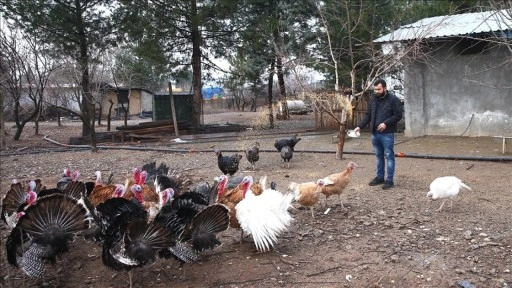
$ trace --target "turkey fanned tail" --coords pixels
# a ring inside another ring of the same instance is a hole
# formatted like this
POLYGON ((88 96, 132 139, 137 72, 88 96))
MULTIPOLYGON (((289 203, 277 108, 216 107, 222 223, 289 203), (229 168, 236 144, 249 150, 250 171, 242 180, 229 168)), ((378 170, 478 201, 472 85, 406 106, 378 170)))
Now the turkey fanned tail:
POLYGON ((229 209, 225 206, 221 204, 217 204, 207 207, 195 216, 191 223, 186 228, 181 238, 185 240, 191 239, 191 244, 195 250, 202 251, 212 249, 220 245, 220 241, 216 238, 216 234, 226 230, 229 226, 229 209))
POLYGON ((184 243, 178 242, 173 246, 167 249, 161 251, 160 256, 163 258, 169 259, 170 258, 174 258, 180 262, 191 263, 195 262, 199 258, 199 254, 191 247, 190 246, 184 243))
POLYGON ((12 184, 9 190, 6 194, 2 201, 2 208, 1 219, 11 228, 15 226, 17 221, 17 215, 16 215, 22 204, 26 203, 26 192, 23 188, 21 183, 17 182, 12 184))
POLYGON ((170 230, 165 228, 161 223, 155 222, 148 224, 146 218, 139 218, 130 220, 122 219, 124 217, 118 217, 110 226, 109 230, 120 230, 113 232, 107 232, 108 237, 104 244, 102 256, 103 263, 108 267, 115 270, 130 270, 131 268, 141 266, 155 261, 157 253, 161 250, 175 244, 175 238, 170 230), (120 228, 116 222, 122 226, 120 228))
POLYGON ((25 215, 21 217, 17 225, 8 238, 6 247, 9 263, 16 267, 19 261, 23 269, 26 274, 32 277, 40 277, 44 271, 44 265, 42 269, 41 267, 43 260, 48 259, 54 264, 57 257, 68 251, 69 243, 77 233, 85 230, 89 227, 86 215, 86 209, 79 205, 77 205, 77 201, 66 196, 58 194, 54 194, 41 199, 34 205, 29 207, 25 211, 25 215))

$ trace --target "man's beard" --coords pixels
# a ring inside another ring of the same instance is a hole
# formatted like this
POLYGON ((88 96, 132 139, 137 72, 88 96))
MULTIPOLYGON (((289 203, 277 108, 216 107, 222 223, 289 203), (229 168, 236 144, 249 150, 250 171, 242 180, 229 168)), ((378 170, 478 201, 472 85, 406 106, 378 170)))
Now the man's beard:
POLYGON ((384 97, 386 93, 384 92, 380 93, 375 93, 377 97, 382 98, 384 97))

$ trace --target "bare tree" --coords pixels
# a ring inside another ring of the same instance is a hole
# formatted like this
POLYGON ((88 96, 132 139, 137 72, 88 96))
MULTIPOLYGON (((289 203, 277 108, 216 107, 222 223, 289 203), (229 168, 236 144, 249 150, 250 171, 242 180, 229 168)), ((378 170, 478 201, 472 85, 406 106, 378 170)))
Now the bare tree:
POLYGON ((13 137, 14 140, 19 140, 26 124, 30 121, 35 120, 35 133, 38 134, 38 116, 41 110, 44 92, 49 77, 54 69, 51 62, 47 56, 39 52, 42 47, 36 44, 37 40, 30 37, 16 30, 9 33, 5 31, 0 31, 0 48, 1 52, 0 73, 3 80, 0 84, 3 93, 12 99, 8 105, 12 105, 13 115, 16 126, 16 131, 13 137))

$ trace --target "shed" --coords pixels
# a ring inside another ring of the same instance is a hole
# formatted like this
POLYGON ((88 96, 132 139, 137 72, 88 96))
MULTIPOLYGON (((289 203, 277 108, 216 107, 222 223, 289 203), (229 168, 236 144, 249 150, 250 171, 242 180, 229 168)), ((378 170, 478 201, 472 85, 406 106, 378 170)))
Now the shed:
POLYGON ((150 112, 152 108, 153 93, 145 89, 132 87, 133 88, 120 87, 116 87, 106 83, 102 88, 101 107, 101 114, 103 118, 107 117, 109 110, 110 104, 109 100, 113 102, 114 114, 116 116, 121 116, 124 114, 123 107, 128 109, 128 115, 141 115, 145 112, 150 112))
MULTIPOLYGON (((178 93, 173 93, 176 114, 176 118, 178 122, 185 122, 190 123, 192 119, 193 107, 193 93, 185 92, 180 92, 178 93)), ((153 121, 168 119, 172 119, 171 104, 169 94, 155 94, 153 97, 153 121)))
POLYGON ((394 45, 399 52, 412 45, 420 45, 414 51, 426 51, 429 60, 413 58, 404 64, 405 126, 405 136, 439 135, 478 136, 512 135, 512 89, 510 89, 510 76, 512 72, 512 65, 510 65, 512 41, 512 9, 506 9, 426 18, 405 26, 374 40, 385 45, 394 45))

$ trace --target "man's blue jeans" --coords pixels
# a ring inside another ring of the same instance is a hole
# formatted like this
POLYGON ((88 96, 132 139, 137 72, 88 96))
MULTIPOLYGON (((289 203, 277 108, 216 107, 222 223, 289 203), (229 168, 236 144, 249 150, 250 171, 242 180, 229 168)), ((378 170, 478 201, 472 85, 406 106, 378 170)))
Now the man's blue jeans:
POLYGON ((385 158, 387 161, 387 176, 386 181, 393 182, 395 167, 394 142, 394 133, 386 133, 372 132, 372 143, 377 160, 377 179, 384 179, 385 173, 385 158))

